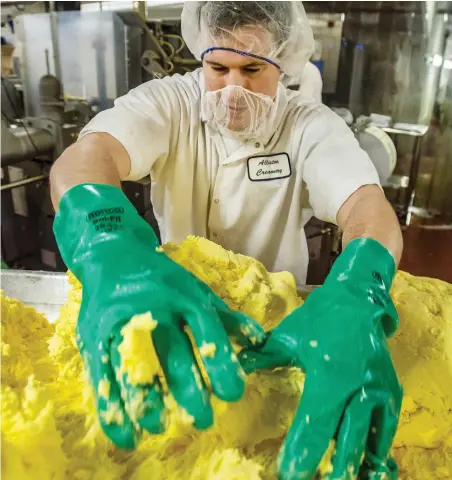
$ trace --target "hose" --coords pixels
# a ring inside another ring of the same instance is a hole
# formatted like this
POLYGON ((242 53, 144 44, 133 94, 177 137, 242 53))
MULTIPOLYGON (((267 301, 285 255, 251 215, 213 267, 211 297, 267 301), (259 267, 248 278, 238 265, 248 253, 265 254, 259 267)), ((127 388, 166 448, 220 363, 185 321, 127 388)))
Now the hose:
POLYGON ((163 40, 160 40, 160 45, 163 46, 167 46, 170 50, 171 52, 169 56, 168 54, 166 61, 171 60, 175 55, 175 50, 172 44, 163 40))
POLYGON ((2 191, 11 189, 26 185, 32 183, 40 181, 48 178, 48 176, 44 174, 41 175, 9 183, 5 185, 1 185, 0 190, 2 191))
POLYGON ((180 46, 176 49, 175 54, 176 55, 177 55, 184 49, 186 45, 185 42, 181 36, 174 34, 162 34, 161 36, 163 37, 175 39, 181 42, 180 46))

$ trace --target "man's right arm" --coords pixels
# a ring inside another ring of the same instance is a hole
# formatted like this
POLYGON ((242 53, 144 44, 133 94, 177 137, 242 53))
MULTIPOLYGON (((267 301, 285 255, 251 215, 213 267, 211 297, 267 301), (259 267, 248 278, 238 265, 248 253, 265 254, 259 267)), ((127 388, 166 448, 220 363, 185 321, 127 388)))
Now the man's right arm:
POLYGON ((131 160, 126 150, 118 140, 106 133, 91 133, 86 135, 73 145, 66 149, 52 167, 50 174, 51 197, 54 208, 58 210, 60 199, 71 187, 85 183, 114 185, 120 188, 120 181, 129 175, 131 167, 131 160))
POLYGON ((172 138, 177 140, 181 112, 174 107, 179 102, 169 82, 155 81, 140 87, 115 102, 114 108, 98 114, 82 132, 78 142, 66 150, 53 166, 50 179, 53 204, 57 210, 54 223, 55 237, 65 264, 83 285, 83 296, 77 324, 77 343, 94 391, 100 423, 108 437, 120 448, 134 448, 143 429, 155 434, 165 430, 165 406, 163 393, 157 372, 161 369, 165 375, 165 381, 175 400, 193 420, 196 429, 208 428, 213 422, 213 411, 209 397, 210 391, 223 401, 235 401, 241 397, 245 387, 243 375, 228 336, 235 336, 244 347, 265 341, 265 332, 258 323, 239 312, 233 312, 209 287, 157 249, 159 242, 152 228, 139 214, 119 187, 121 180, 137 180, 151 174, 154 162, 167 160, 172 138), (142 340, 156 346, 157 359, 150 361, 139 352, 135 352, 138 364, 146 363, 147 368, 136 376, 127 371, 121 355, 126 325, 130 332, 147 331, 142 340), (210 390, 203 381, 190 340, 180 328, 181 320, 189 327, 197 345, 214 344, 217 352, 212 358, 202 359, 209 379, 210 390), (164 108, 161 102, 172 102, 172 108, 164 108), (139 323, 130 323, 135 316, 139 323))

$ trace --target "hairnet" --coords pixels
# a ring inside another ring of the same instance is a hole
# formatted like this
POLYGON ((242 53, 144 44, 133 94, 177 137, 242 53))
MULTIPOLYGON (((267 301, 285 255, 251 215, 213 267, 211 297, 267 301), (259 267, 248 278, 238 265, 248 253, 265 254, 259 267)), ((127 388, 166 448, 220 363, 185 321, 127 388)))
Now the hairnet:
POLYGON ((189 1, 184 4, 181 20, 182 35, 189 49, 198 60, 202 60, 203 54, 219 47, 224 47, 224 40, 235 40, 240 29, 241 48, 228 49, 246 55, 261 58, 277 66, 283 73, 292 76, 300 73, 313 52, 314 42, 311 28, 301 1, 243 1, 239 2, 231 1, 189 1))

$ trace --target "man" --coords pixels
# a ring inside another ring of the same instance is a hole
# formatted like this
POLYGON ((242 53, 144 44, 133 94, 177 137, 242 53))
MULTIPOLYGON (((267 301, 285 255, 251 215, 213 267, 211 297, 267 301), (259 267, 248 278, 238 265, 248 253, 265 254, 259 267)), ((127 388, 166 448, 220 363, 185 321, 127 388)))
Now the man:
POLYGON ((183 36, 194 55, 203 61, 203 68, 193 73, 147 82, 116 101, 114 108, 101 113, 82 131, 81 138, 58 159, 51 172, 52 197, 57 212, 54 229, 64 261, 84 285, 83 300, 77 328, 78 345, 95 388, 100 420, 106 434, 120 447, 133 448, 142 429, 157 433, 164 429, 164 405, 157 377, 139 386, 121 373, 121 329, 134 315, 150 312, 158 324, 151 336, 171 392, 200 430, 213 424, 213 415, 206 387, 199 379, 199 368, 183 326, 188 324, 198 346, 215 343, 215 355, 202 358, 215 395, 230 402, 239 398, 245 389, 240 369, 227 336, 233 334, 244 347, 239 359, 247 374, 258 368, 294 365, 306 370, 305 388, 294 423, 285 440, 278 463, 281 479, 311 479, 331 440, 336 442, 331 478, 347 478, 358 473, 369 478, 396 474, 396 467, 388 455, 397 424, 402 395, 385 339, 396 330, 398 319, 388 292, 402 251, 401 234, 396 217, 378 185, 378 174, 346 125, 324 105, 307 104, 279 83, 280 74, 297 75, 312 53, 312 34, 301 2, 187 2, 182 15, 183 36), (308 255, 303 228, 313 213, 320 219, 336 222, 343 231, 344 249, 323 286, 265 337, 258 324, 238 312, 233 312, 204 284, 159 252, 157 238, 151 227, 142 220, 120 190, 120 180, 135 180, 150 174, 152 182, 152 202, 163 241, 180 241, 190 234, 205 236, 229 249, 260 259, 270 271, 290 270, 299 284, 305 283, 308 255))

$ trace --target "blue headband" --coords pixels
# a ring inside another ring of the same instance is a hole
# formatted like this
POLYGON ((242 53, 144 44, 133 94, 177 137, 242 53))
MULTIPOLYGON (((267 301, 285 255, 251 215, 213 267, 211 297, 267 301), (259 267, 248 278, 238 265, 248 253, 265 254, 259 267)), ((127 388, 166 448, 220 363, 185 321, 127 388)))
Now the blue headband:
POLYGON ((281 67, 273 61, 272 60, 265 57, 250 53, 235 49, 231 48, 221 47, 210 47, 201 53, 201 60, 203 60, 204 56, 208 53, 218 50, 227 51, 233 52, 241 55, 255 58, 259 59, 271 64, 280 70, 281 70, 281 67))

